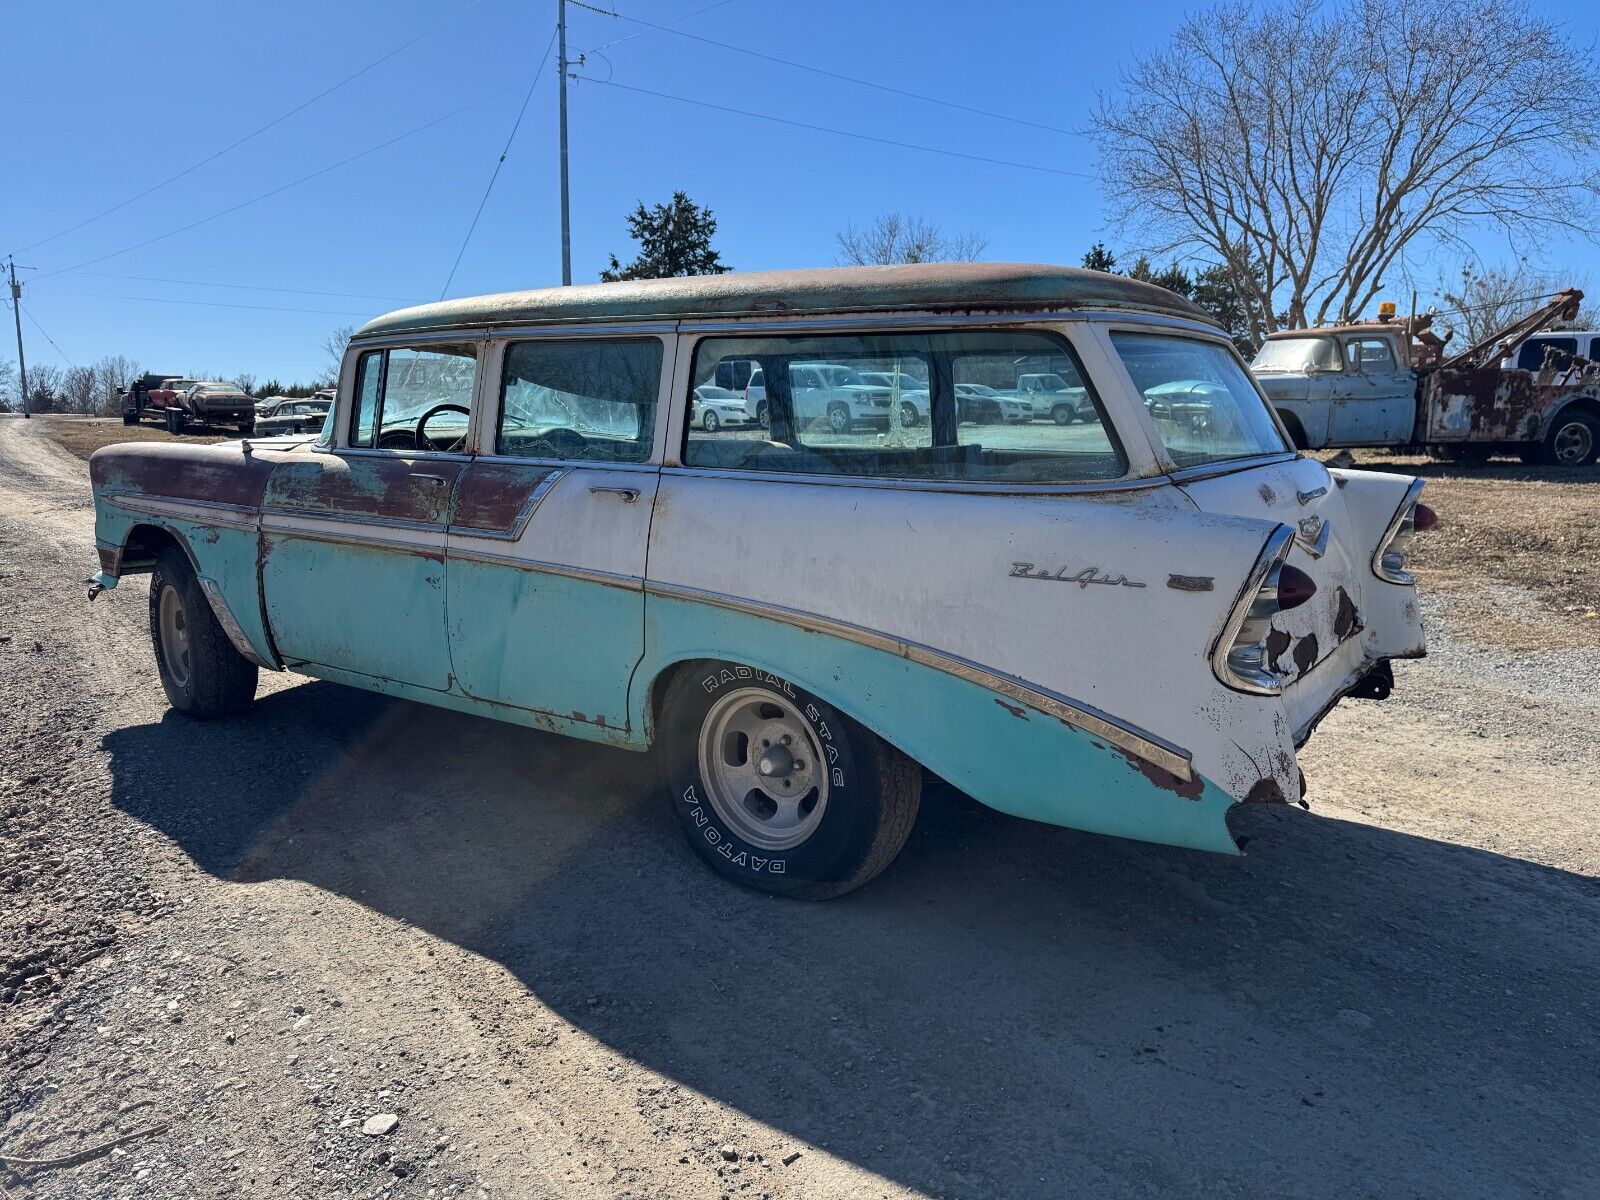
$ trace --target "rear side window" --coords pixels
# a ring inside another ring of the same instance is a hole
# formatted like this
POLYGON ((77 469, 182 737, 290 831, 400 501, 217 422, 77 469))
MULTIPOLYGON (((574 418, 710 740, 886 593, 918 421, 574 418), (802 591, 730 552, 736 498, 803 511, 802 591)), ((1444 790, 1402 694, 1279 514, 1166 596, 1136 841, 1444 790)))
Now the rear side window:
POLYGON ((1214 342, 1169 335, 1117 332, 1110 339, 1139 392, 1166 451, 1177 466, 1185 467, 1290 450, 1234 351, 1214 342))
POLYGON ((1057 335, 1040 332, 977 330, 956 332, 867 334, 834 336, 706 338, 695 349, 682 462, 693 467, 855 477, 1013 483, 1084 483, 1119 478, 1127 463, 1071 346, 1057 335), (729 386, 744 377, 742 390, 729 386))
POLYGON ((500 422, 495 448, 498 454, 572 461, 643 463, 651 457, 663 357, 662 342, 653 338, 633 340, 540 340, 511 344, 506 351, 500 422))

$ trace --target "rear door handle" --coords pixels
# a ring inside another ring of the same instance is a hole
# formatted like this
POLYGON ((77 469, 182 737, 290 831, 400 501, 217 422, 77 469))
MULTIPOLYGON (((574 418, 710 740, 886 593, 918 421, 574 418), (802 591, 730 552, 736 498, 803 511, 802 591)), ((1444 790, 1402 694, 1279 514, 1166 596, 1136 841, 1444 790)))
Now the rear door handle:
POLYGON ((435 486, 445 486, 449 481, 447 478, 435 475, 418 473, 411 475, 413 479, 431 484, 435 486))
POLYGON ((591 485, 589 489, 590 493, 595 495, 608 494, 619 496, 626 504, 633 504, 640 498, 640 489, 627 487, 591 485))

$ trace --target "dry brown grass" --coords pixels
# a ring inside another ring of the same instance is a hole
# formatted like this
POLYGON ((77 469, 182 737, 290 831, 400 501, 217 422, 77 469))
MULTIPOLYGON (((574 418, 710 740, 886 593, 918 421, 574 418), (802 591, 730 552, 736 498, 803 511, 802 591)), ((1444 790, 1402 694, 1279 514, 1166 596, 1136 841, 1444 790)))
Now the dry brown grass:
POLYGON ((1498 461, 1482 467, 1449 466, 1425 459, 1392 457, 1359 450, 1359 465, 1420 475, 1427 480, 1423 499, 1439 513, 1439 526, 1417 539, 1414 561, 1423 590, 1447 596, 1451 614, 1480 642, 1516 649, 1555 649, 1576 645, 1600 647, 1600 468, 1534 468, 1498 461))
POLYGON ((170 434, 162 427, 149 423, 125 427, 120 418, 81 418, 42 414, 32 420, 43 423, 46 434, 76 456, 86 460, 95 450, 108 445, 136 441, 159 441, 194 444, 210 444, 239 436, 230 432, 192 432, 176 435, 170 434))

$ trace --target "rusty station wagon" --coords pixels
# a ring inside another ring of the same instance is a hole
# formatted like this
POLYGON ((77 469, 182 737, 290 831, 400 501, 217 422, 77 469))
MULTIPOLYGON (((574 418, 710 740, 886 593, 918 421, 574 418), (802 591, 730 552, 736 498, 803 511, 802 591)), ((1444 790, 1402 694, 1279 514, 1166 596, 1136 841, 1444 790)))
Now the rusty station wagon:
POLYGON ((262 668, 288 671, 658 755, 667 798, 693 850, 721 875, 769 891, 820 899, 856 888, 895 858, 916 816, 924 768, 1004 813, 1101 833, 1234 854, 1227 816, 1238 803, 1298 801, 1305 789, 1295 750, 1342 695, 1386 696, 1394 661, 1425 649, 1407 542, 1433 519, 1408 476, 1332 470, 1295 452, 1223 331, 1188 301, 1134 280, 1048 265, 924 265, 671 279, 513 293, 409 308, 371 321, 349 344, 332 416, 320 435, 193 446, 139 444, 106 448, 92 458, 100 567, 90 594, 151 571, 150 619, 159 676, 175 709, 202 718, 245 710, 262 668), (1056 375, 1081 398, 1071 422, 983 423, 956 398, 974 388, 1013 397, 1022 375, 1056 375), (716 386, 721 363, 764 378, 762 419, 715 429, 689 423, 697 387, 716 386), (871 379, 872 421, 828 412, 853 377, 871 379), (795 365, 836 382, 790 385, 795 365))

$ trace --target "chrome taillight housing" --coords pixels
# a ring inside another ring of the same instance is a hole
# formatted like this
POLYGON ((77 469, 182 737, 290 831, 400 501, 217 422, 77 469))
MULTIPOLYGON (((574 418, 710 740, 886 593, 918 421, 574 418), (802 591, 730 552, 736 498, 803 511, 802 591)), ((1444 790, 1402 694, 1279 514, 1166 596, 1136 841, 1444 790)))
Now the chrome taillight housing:
POLYGON ((1378 545, 1372 561, 1372 570, 1379 579, 1389 583, 1407 586, 1414 584, 1415 578, 1405 565, 1413 534, 1430 529, 1438 521, 1434 511, 1419 501, 1423 480, 1417 480, 1411 485, 1378 545))
POLYGON ((1294 533, 1286 526, 1279 526, 1267 541, 1212 652, 1213 671, 1223 684, 1235 690, 1263 695, 1279 695, 1282 689, 1285 677, 1273 668, 1268 643, 1272 619, 1280 612, 1302 605, 1316 593, 1316 585, 1308 575, 1285 562, 1294 542, 1294 533))

